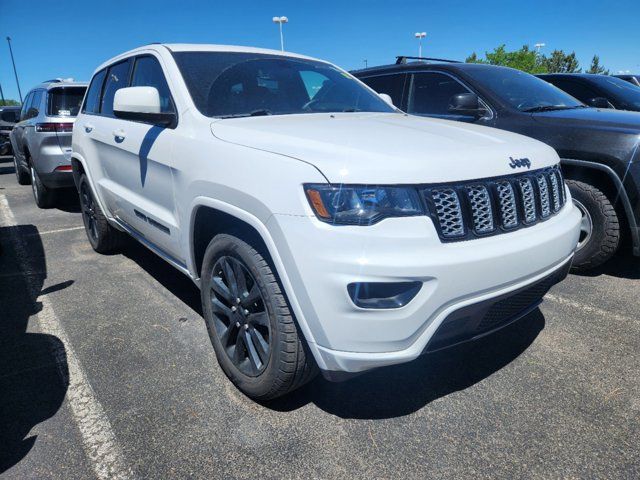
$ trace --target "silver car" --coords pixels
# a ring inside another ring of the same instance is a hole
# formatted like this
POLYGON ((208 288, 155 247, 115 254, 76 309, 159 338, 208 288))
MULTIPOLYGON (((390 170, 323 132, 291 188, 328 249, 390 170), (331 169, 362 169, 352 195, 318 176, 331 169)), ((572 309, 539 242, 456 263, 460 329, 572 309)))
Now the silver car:
POLYGON ((49 208, 55 204, 56 190, 74 186, 70 162, 71 150, 71 138, 74 122, 77 115, 87 87, 87 83, 82 83, 58 79, 45 82, 32 89, 27 95, 22 107, 19 121, 12 130, 10 136, 14 154, 14 160, 18 181, 22 186, 31 183, 36 203, 40 208, 49 208))

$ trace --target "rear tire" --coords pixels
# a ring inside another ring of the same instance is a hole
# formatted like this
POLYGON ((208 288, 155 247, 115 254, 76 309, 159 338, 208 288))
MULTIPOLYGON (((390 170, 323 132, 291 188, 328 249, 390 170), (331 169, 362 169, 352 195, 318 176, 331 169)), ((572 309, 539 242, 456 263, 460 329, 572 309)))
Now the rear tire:
POLYGON ((82 174, 78 183, 78 189, 83 221, 88 239, 93 249, 97 252, 103 254, 113 253, 120 250, 125 240, 125 234, 116 229, 109 224, 100 207, 96 201, 87 178, 85 174, 82 174))
POLYGON ((214 237, 207 247, 203 260, 201 294, 204 316, 211 341, 219 363, 227 377, 246 395, 256 400, 265 401, 284 395, 300 387, 312 379, 318 370, 314 360, 307 349, 278 281, 269 263, 254 247, 234 235, 221 234, 214 237))
POLYGON ((46 209, 54 207, 56 202, 56 191, 45 186, 42 182, 38 174, 33 165, 30 165, 30 173, 32 189, 36 205, 42 209, 46 209))
POLYGON ((574 257, 572 271, 581 272, 592 269, 601 265, 611 258, 617 252, 620 242, 620 227, 618 217, 613 205, 607 196, 599 189, 589 184, 574 180, 566 180, 575 203, 583 217, 580 240, 574 257))
POLYGON ((16 177, 19 185, 29 185, 31 181, 29 173, 20 167, 17 158, 14 154, 14 164, 16 177))

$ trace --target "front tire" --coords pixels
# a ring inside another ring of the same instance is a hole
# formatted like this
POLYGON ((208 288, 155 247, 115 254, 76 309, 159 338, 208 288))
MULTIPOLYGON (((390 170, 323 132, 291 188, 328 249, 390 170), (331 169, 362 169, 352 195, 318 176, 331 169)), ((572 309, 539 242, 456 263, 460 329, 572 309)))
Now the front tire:
POLYGON ((580 238, 573 262, 573 271, 580 272, 589 270, 601 265, 611 258, 618 249, 620 242, 620 227, 618 217, 614 207, 609 198, 599 189, 589 184, 574 180, 566 180, 575 204, 582 214, 582 218, 580 238))
POLYGON ((201 294, 204 316, 211 341, 221 368, 238 389, 251 398, 261 401, 269 400, 286 394, 301 386, 313 378, 317 370, 314 360, 308 352, 278 281, 270 265, 254 247, 234 235, 221 234, 214 237, 207 248, 203 260, 201 294))
POLYGON ((56 194, 55 190, 49 188, 44 185, 33 165, 30 165, 30 173, 32 189, 36 205, 42 209, 52 208, 56 202, 56 194))
POLYGON ((85 174, 82 174, 79 180, 78 187, 79 197, 83 221, 88 239, 93 249, 98 253, 105 254, 116 252, 121 248, 125 238, 123 233, 113 227, 109 224, 100 207, 96 201, 90 185, 85 174))

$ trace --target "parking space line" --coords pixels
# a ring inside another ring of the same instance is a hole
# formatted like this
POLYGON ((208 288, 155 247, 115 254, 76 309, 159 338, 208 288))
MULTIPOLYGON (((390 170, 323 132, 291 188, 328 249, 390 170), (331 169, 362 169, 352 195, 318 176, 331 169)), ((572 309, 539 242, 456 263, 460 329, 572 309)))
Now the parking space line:
MULTIPOLYGON (((81 436, 84 450, 98 479, 129 479, 134 477, 132 470, 126 464, 123 452, 116 438, 105 412, 96 395, 64 329, 46 296, 39 297, 43 309, 35 316, 41 332, 56 336, 63 343, 54 352, 60 373, 66 376, 65 363, 69 375, 66 399, 81 436)), ((5 195, 0 195, 0 219, 3 226, 16 226, 15 219, 5 195)), ((21 266, 27 265, 28 252, 22 240, 12 228, 10 235, 21 266)), ((24 275, 33 296, 39 295, 39 287, 33 283, 31 276, 24 275)))
POLYGON ((544 298, 553 302, 571 307, 588 313, 607 317, 615 320, 629 322, 635 322, 636 320, 630 317, 605 310, 600 308, 577 302, 551 294, 547 294, 544 298))
MULTIPOLYGON (((74 226, 76 227, 71 227, 46 231, 38 232, 38 235, 44 235, 58 233, 77 230, 83 230, 85 226, 74 226)), ((28 234, 31 235, 37 235, 34 233, 32 234, 28 234)))

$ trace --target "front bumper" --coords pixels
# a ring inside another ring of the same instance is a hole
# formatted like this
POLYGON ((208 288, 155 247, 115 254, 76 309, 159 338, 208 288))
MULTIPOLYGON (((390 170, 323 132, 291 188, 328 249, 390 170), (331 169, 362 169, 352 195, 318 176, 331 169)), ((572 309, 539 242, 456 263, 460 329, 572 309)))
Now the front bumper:
POLYGON ((504 295, 532 284, 569 264, 578 239, 580 215, 570 201, 563 209, 545 222, 507 234, 463 242, 442 244, 431 221, 427 216, 389 219, 369 227, 327 225, 312 217, 273 215, 267 225, 275 241, 303 317, 298 319, 307 335, 311 349, 321 369, 332 371, 358 372, 377 367, 410 361, 416 358, 423 352, 442 323, 453 312, 467 306, 504 295), (414 299, 402 308, 379 310, 359 308, 352 302, 346 287, 351 282, 406 282, 421 281, 422 287, 414 299))

